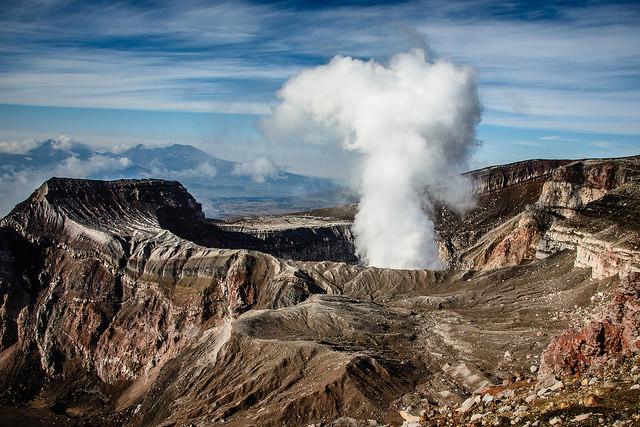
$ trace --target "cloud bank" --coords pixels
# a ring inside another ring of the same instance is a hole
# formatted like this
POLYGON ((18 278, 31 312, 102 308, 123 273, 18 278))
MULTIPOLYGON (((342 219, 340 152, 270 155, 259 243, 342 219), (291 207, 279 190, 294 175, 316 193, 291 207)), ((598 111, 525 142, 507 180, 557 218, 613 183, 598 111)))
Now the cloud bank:
POLYGON ((281 177, 281 171, 269 157, 261 155, 239 164, 234 167, 233 174, 250 176, 253 181, 258 182, 263 182, 268 178, 275 179, 281 177))
POLYGON ((28 139, 21 141, 0 141, 0 153, 9 154, 21 154, 23 155, 27 153, 31 150, 41 145, 41 142, 37 141, 33 139, 28 139))
POLYGON ((388 64, 339 56, 334 57, 329 64, 306 70, 288 80, 278 93, 281 102, 264 124, 267 135, 277 139, 290 134, 299 135, 308 142, 325 144, 337 139, 344 149, 362 154, 360 174, 357 181, 360 203, 353 227, 358 255, 365 264, 383 267, 414 269, 442 267, 434 237, 434 226, 425 213, 425 187, 439 192, 448 203, 462 203, 465 199, 463 182, 459 175, 477 144, 474 127, 480 120, 480 105, 476 89, 476 73, 470 66, 457 67, 448 60, 427 61, 423 50, 415 49, 409 52, 393 56, 388 64))
POLYGON ((60 136, 44 141, 25 140, 20 142, 13 141, 7 142, 0 142, 0 153, 23 155, 35 153, 38 148, 48 144, 52 150, 57 150, 63 152, 62 158, 51 157, 49 164, 45 166, 38 162, 32 167, 22 167, 17 170, 9 164, 0 165, 0 216, 4 216, 18 203, 22 201, 45 181, 54 176, 76 178, 84 178, 103 173, 116 173, 130 167, 132 163, 127 157, 113 157, 96 153, 91 154, 88 158, 80 158, 77 153, 73 152, 74 142, 67 136, 60 136))

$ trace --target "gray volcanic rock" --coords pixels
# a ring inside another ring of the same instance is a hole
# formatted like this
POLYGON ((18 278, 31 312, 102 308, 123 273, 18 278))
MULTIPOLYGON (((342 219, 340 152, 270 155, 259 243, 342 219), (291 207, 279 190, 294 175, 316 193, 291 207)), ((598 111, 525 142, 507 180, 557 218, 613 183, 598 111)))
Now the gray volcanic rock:
POLYGON ((505 188, 530 182, 549 178, 556 169, 571 162, 567 160, 553 160, 535 159, 502 165, 492 166, 478 170, 469 172, 465 175, 469 176, 472 180, 474 193, 478 195, 484 195, 492 192, 504 190, 505 188))
MULTIPOLYGON (((349 418, 399 424, 401 408, 418 415, 422 409, 457 405, 487 386, 500 384, 540 363, 540 356, 552 338, 583 319, 584 313, 601 308, 621 281, 616 269, 635 271, 639 254, 636 218, 638 188, 631 172, 639 159, 601 161, 614 175, 602 197, 577 205, 548 195, 558 187, 545 182, 577 179, 575 174, 548 172, 557 165, 538 161, 481 171, 477 207, 463 214, 438 206, 434 213, 443 256, 454 268, 444 271, 378 269, 344 262, 354 262, 350 225, 353 205, 284 216, 213 221, 205 218, 198 204, 179 183, 155 180, 95 181, 51 179, 0 222, 0 403, 27 417, 58 417, 55 422, 142 425, 305 425, 349 418), (606 270, 580 254, 595 240, 610 248, 606 270), (561 247, 560 230, 582 236, 561 247), (572 209, 569 217, 558 207, 572 209)), ((636 307, 627 297, 623 306, 636 307)))
MULTIPOLYGON (((226 232, 228 247, 251 249, 271 254, 278 257, 296 260, 319 261, 341 261, 349 263, 357 263, 358 259, 355 254, 354 236, 351 231, 353 220, 353 215, 346 218, 341 214, 339 207, 333 212, 324 210, 264 217, 241 217, 212 221, 216 225, 226 232)), ((353 206, 344 206, 344 210, 351 211, 353 206)))

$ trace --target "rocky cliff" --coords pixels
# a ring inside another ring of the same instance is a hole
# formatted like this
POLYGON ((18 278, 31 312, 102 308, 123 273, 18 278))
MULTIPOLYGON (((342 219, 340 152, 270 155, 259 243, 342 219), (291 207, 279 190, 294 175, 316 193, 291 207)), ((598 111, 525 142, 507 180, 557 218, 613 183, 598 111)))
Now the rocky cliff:
POLYGON ((478 170, 466 173, 465 175, 471 178, 473 191, 477 195, 485 195, 490 193, 504 190, 506 188, 531 182, 533 181, 546 180, 560 167, 571 162, 567 160, 553 160, 535 159, 502 165, 492 166, 478 170))
POLYGON ((229 247, 241 248, 255 250, 271 254, 278 257, 296 260, 319 261, 340 261, 354 264, 358 262, 355 252, 354 239, 351 229, 355 209, 353 205, 328 209, 291 214, 263 217, 242 217, 230 218, 213 222, 223 230, 227 237, 226 241, 229 247))
POLYGON ((452 268, 474 269, 493 268, 518 264, 534 259, 540 235, 549 217, 541 211, 535 216, 529 214, 542 195, 544 186, 556 169, 570 163, 562 160, 533 160, 491 167, 467 173, 471 180, 475 202, 474 207, 467 211, 461 212, 436 203, 432 214, 440 240, 440 258, 452 268))
POLYGON ((493 183, 505 182, 504 186, 484 184, 475 184, 478 190, 476 207, 462 214, 440 207, 435 213, 436 227, 441 237, 441 258, 454 267, 480 269, 513 266, 541 259, 559 251, 567 249, 576 250, 575 267, 592 267, 593 278, 604 278, 614 274, 624 275, 639 268, 638 251, 638 224, 634 216, 639 207, 640 157, 562 162, 560 166, 553 168, 554 164, 541 164, 537 168, 523 167, 523 176, 506 181, 500 168, 510 169, 512 165, 482 170, 476 175, 482 181, 493 183), (492 177, 491 170, 497 171, 498 177, 492 177), (551 167, 552 173, 543 173, 551 167), (539 172, 530 174, 531 168, 539 172))
POLYGON ((640 181, 640 159, 635 157, 614 161, 596 160, 573 163, 557 170, 550 181, 546 183, 538 204, 540 208, 555 213, 556 218, 542 236, 537 249, 537 257, 543 257, 555 251, 565 249, 575 249, 577 253, 575 263, 576 267, 592 267, 593 278, 602 278, 617 274, 621 277, 640 269, 640 260, 638 256, 638 229, 637 213, 640 206, 640 193, 637 188, 640 181))
POLYGON ((570 347, 557 341, 540 358, 552 339, 617 300, 615 322, 631 326, 614 336, 627 338, 599 355, 606 359, 619 350, 638 351, 633 336, 637 294, 628 278, 637 267, 638 158, 557 163, 538 160, 476 172, 477 206, 463 213, 439 205, 433 210, 443 256, 453 268, 441 272, 369 268, 356 265, 349 226, 354 206, 273 217, 208 220, 198 204, 179 183, 155 180, 105 182, 62 179, 48 181, 0 222, 0 414, 8 420, 40 419, 62 425, 189 425, 288 425, 329 424, 401 423, 409 413, 445 413, 487 387, 499 385, 516 375, 533 380, 535 370, 558 371, 568 363, 556 356, 570 347))

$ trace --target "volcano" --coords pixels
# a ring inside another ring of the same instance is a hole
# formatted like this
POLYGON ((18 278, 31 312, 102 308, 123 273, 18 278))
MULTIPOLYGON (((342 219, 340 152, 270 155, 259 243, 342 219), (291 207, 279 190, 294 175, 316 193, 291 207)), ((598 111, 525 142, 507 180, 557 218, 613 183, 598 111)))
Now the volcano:
POLYGON ((585 396, 569 398, 605 381, 605 373, 631 372, 593 398, 603 422, 634 418, 637 399, 640 389, 628 383, 637 371, 636 355, 640 349, 640 156, 614 159, 564 160, 531 160, 468 172, 474 186, 475 207, 461 213, 433 197, 430 201, 443 270, 401 270, 359 266, 351 228, 356 208, 355 204, 275 216, 206 219, 199 204, 179 182, 150 179, 103 181, 52 178, 0 221, 0 415, 8 424, 30 420, 38 425, 118 425, 141 426, 206 425, 244 426, 371 425, 461 425, 482 422, 568 420, 589 408, 585 396), (559 405, 561 391, 569 403, 559 405))

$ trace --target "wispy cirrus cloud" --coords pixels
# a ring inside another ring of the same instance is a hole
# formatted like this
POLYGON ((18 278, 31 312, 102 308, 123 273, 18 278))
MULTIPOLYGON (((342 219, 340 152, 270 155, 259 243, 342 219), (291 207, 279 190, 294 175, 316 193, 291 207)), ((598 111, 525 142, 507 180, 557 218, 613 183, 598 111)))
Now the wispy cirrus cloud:
POLYGON ((314 6, 301 2, 210 2, 191 0, 179 2, 156 0, 143 6, 137 2, 99 2, 27 0, 4 5, 0 18, 0 100, 8 104, 267 114, 276 101, 275 93, 285 80, 305 67, 321 65, 337 54, 384 60, 413 46, 429 47, 431 57, 447 56, 457 63, 471 64, 479 72, 479 92, 484 106, 483 123, 508 127, 630 134, 640 134, 640 47, 638 43, 640 6, 632 2, 604 2, 575 6, 549 2, 433 1, 314 6))
POLYGON ((534 147, 544 147, 546 144, 543 143, 538 141, 515 141, 514 144, 523 146, 534 147))

